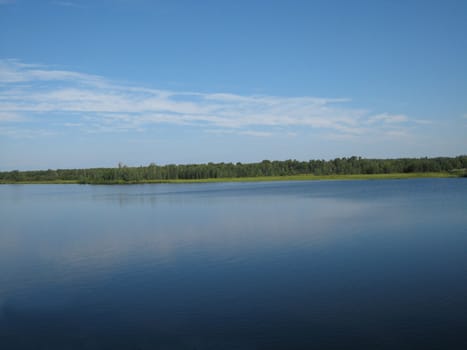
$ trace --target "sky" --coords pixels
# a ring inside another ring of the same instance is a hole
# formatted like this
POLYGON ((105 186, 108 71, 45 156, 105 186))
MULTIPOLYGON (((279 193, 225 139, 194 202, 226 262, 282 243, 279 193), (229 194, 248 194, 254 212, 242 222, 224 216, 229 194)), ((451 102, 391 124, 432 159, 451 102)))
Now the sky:
POLYGON ((343 1, 331 0, 234 0, 199 1, 157 0, 0 0, 0 171, 13 170, 97 167, 114 167, 120 162, 132 166, 155 164, 184 164, 211 162, 248 162, 293 159, 304 160, 356 156, 376 158, 451 156, 467 154, 467 1, 459 0, 366 0, 343 1))

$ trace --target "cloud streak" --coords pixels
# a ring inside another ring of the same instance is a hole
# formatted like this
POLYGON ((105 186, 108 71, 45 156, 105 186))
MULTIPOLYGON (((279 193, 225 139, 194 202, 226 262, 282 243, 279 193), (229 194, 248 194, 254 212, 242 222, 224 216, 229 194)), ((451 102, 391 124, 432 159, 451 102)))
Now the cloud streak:
POLYGON ((37 64, 27 64, 17 60, 5 59, 0 61, 0 123, 9 122, 9 134, 13 133, 10 125, 25 120, 41 124, 41 130, 53 125, 61 125, 64 132, 72 127, 86 132, 110 132, 143 131, 161 124, 166 124, 198 128, 204 131, 221 130, 225 133, 261 137, 273 136, 277 133, 294 135, 297 130, 322 130, 345 136, 356 136, 379 133, 388 135, 406 133, 407 126, 414 123, 406 115, 400 114, 394 115, 386 113, 372 114, 368 110, 348 107, 349 98, 286 97, 262 95, 249 96, 226 93, 181 92, 152 89, 126 84, 119 84, 100 76, 65 70, 37 64))
POLYGON ((68 1, 53 1, 52 4, 55 5, 65 7, 81 8, 83 6, 81 6, 74 2, 68 1))

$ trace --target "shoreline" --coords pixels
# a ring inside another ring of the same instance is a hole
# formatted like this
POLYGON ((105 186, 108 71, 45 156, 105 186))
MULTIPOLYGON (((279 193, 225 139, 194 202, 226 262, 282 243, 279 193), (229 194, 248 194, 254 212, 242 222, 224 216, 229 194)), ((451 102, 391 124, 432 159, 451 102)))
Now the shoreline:
POLYGON ((264 182, 287 181, 312 181, 335 180, 388 180, 409 179, 432 178, 460 178, 465 177, 461 174, 442 172, 428 172, 426 173, 399 173, 377 174, 359 174, 337 175, 313 175, 309 174, 280 176, 266 176, 250 177, 220 178, 192 179, 145 180, 139 181, 132 181, 92 182, 83 183, 78 180, 61 180, 39 181, 1 181, 0 185, 11 184, 72 184, 95 185, 121 185, 144 184, 165 184, 204 183, 239 182, 264 182))

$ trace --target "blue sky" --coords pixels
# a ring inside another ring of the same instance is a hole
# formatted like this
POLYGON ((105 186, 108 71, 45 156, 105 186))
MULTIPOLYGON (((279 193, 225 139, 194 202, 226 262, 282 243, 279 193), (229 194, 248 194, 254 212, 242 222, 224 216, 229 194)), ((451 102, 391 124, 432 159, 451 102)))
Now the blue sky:
POLYGON ((347 156, 385 157, 453 156, 467 153, 467 1, 384 1, 380 0, 356 1, 216 1, 72 0, 68 1, 28 0, 0 0, 0 170, 114 166, 119 162, 132 165, 179 163, 257 161, 264 159, 324 159, 347 156))

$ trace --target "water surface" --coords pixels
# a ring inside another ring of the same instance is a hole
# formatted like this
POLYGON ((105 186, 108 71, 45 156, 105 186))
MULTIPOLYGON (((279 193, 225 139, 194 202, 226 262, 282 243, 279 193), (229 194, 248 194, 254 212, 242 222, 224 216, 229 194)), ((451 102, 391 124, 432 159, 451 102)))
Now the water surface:
POLYGON ((0 348, 11 349, 391 349, 467 349, 467 183, 466 179, 400 180, 187 184, 112 186, 63 185, 0 185, 0 348))

